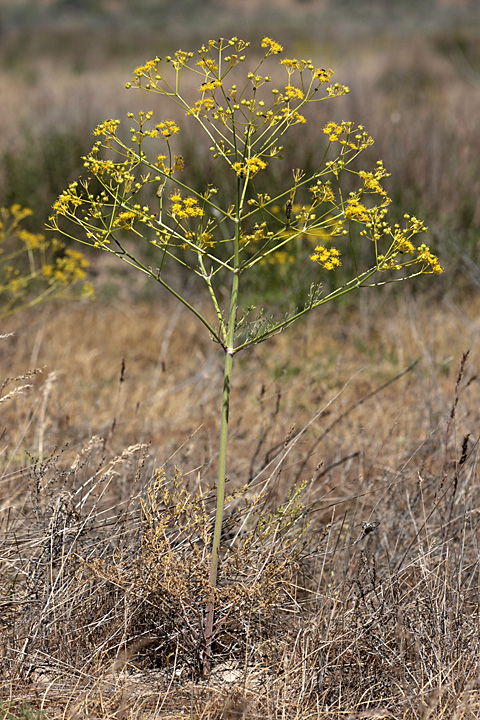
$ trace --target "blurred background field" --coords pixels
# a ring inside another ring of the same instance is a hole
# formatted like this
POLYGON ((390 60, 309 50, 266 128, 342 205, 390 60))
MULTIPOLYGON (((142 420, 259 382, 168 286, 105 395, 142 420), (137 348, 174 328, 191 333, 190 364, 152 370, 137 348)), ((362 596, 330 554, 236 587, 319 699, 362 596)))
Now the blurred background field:
MULTIPOLYGON (((131 548, 139 549, 141 501, 155 468, 164 466, 170 478, 180 466, 187 488, 195 492, 215 482, 223 358, 185 311, 173 305, 163 292, 99 253, 88 255, 97 300, 53 303, 14 315, 1 323, 0 364, 3 379, 0 431, 0 601, 2 610, 1 697, 27 701, 56 717, 278 718, 343 717, 468 718, 478 712, 480 578, 478 570, 479 494, 478 490, 480 215, 479 133, 480 101, 480 8, 475 0, 276 0, 210 1, 114 0, 4 0, 0 5, 0 208, 17 203, 33 209, 28 228, 41 233, 57 194, 82 172, 81 156, 91 149, 95 124, 143 107, 150 99, 123 89, 135 67, 151 57, 198 47, 210 37, 237 35, 257 45, 266 34, 284 44, 286 56, 309 57, 351 88, 350 94, 322 108, 285 154, 287 171, 309 164, 323 138, 321 128, 329 119, 361 121, 377 142, 368 152, 372 167, 379 157, 392 174, 386 183, 396 213, 417 214, 429 226, 428 241, 446 269, 442 277, 423 277, 411 287, 363 291, 348 302, 332 305, 238 360, 233 388, 229 477, 232 488, 248 484, 248 499, 267 482, 269 508, 283 502, 294 482, 306 481, 304 523, 312 523, 289 600, 281 599, 276 629, 262 616, 250 640, 250 626, 228 631, 245 639, 238 647, 226 633, 218 650, 222 660, 262 670, 262 686, 248 686, 246 675, 185 691, 187 678, 197 682, 193 650, 146 611, 127 620, 128 597, 140 598, 140 581, 132 569, 131 548), (61 566, 53 550, 55 503, 66 491, 76 507, 63 515, 62 549, 72 562, 61 566), (153 647, 132 657, 131 672, 121 680, 106 674, 120 652, 154 634, 153 647), (134 577, 126 590, 99 566, 99 557, 134 577), (365 544, 356 545, 364 522, 381 523, 365 544), (49 578, 32 571, 47 553, 52 567, 49 578), (144 694, 138 692, 134 672, 140 673, 144 694), (171 661, 175 641, 180 660, 171 661)), ((221 181, 209 154, 192 134, 183 149, 189 182, 221 181)), ((276 275, 273 303, 289 278, 276 275)))

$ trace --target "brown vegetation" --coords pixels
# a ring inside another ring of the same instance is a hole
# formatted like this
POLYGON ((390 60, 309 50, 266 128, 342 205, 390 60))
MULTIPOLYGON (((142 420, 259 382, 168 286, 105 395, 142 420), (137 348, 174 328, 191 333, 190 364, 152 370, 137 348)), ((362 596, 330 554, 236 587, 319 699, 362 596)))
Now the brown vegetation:
POLYGON ((32 385, 2 402, 1 511, 2 695, 24 701, 54 717, 293 718, 326 717, 464 718, 477 711, 478 655, 478 485, 476 481, 478 402, 477 381, 478 307, 443 304, 433 308, 407 297, 390 297, 383 305, 364 293, 358 310, 321 313, 239 361, 234 389, 228 513, 219 591, 214 673, 205 681, 198 674, 213 497, 221 376, 216 348, 199 340, 195 323, 161 302, 143 307, 126 303, 55 309, 12 319, 0 349, 4 375, 20 377, 4 386, 3 397, 20 385, 32 385), (288 491, 304 482, 300 504, 288 491), (33 366, 43 371, 23 378, 33 366))

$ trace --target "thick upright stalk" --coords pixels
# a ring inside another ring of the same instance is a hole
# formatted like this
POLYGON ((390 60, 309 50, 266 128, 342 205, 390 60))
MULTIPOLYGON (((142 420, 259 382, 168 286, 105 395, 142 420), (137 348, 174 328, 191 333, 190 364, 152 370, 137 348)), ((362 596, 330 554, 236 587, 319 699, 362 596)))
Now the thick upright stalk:
POLYGON ((217 579, 219 552, 223 521, 225 494, 228 432, 230 397, 233 362, 236 317, 238 298, 239 276, 239 245, 240 225, 239 221, 240 211, 240 182, 237 182, 237 210, 235 236, 234 261, 234 270, 231 293, 227 338, 227 346, 225 350, 224 378, 223 385, 219 457, 216 514, 210 564, 209 582, 210 588, 210 595, 207 605, 207 611, 205 629, 205 653, 202 663, 202 671, 204 675, 210 674, 215 598, 215 591, 217 579))

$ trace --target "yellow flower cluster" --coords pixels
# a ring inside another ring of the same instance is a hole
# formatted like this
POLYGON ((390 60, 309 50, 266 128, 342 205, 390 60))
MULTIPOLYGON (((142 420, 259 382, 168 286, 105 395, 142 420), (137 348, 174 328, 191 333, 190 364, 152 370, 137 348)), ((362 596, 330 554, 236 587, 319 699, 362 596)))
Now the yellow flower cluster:
POLYGON ((26 278, 21 276, 18 269, 8 266, 4 267, 4 277, 0 285, 0 293, 7 291, 14 301, 21 298, 25 293, 28 288, 28 282, 26 278))
POLYGON ((282 112, 283 116, 287 121, 288 125, 299 124, 297 123, 304 124, 307 122, 305 117, 296 111, 292 111, 287 108, 283 108, 282 112))
POLYGON ((145 128, 143 123, 151 118, 151 112, 145 118, 140 117, 139 128, 133 128, 130 130, 132 142, 139 142, 145 137, 155 138, 160 135, 164 137, 166 140, 180 131, 179 127, 175 122, 170 120, 159 123, 151 130, 145 128))
POLYGON ((335 199, 333 192, 331 188, 330 183, 322 183, 321 181, 317 181, 316 185, 309 188, 309 191, 312 193, 314 201, 319 202, 329 202, 333 203, 335 199))
POLYGON ((277 54, 281 53, 283 50, 283 46, 266 36, 261 43, 261 47, 266 49, 266 55, 270 55, 277 54))
POLYGON ((155 60, 151 60, 147 61, 144 65, 137 67, 134 71, 134 77, 138 78, 149 73, 156 68, 156 65, 160 62, 159 58, 155 58, 155 60))
POLYGON ((165 165, 166 155, 160 153, 155 160, 155 166, 163 173, 170 176, 174 174, 175 171, 182 171, 184 168, 184 161, 183 156, 173 155, 174 162, 173 167, 169 167, 165 165))
POLYGON ((217 88, 222 86, 222 85, 221 81, 217 80, 212 80, 214 81, 204 82, 198 89, 198 91, 202 93, 207 92, 214 92, 217 88))
POLYGON ((428 246, 422 243, 417 249, 418 254, 417 257, 417 261, 421 263, 430 268, 430 272, 436 274, 440 274, 443 272, 443 268, 440 265, 437 257, 432 254, 428 246))
MULTIPOLYGON (((206 58, 203 58, 196 63, 197 66, 202 68, 211 73, 215 73, 218 72, 218 67, 217 63, 207 56, 206 58)), ((206 52, 206 48, 204 46, 199 52, 199 53, 203 51, 206 52)))
POLYGON ((280 65, 282 65, 290 69, 294 70, 298 70, 302 72, 308 66, 308 62, 304 60, 299 60, 295 58, 290 59, 286 58, 280 61, 280 65))
POLYGON ((329 140, 332 142, 338 141, 340 136, 345 130, 342 123, 341 125, 331 121, 323 129, 323 133, 329 136, 329 140))
POLYGON ((22 228, 17 230, 17 236, 19 240, 23 243, 28 250, 43 250, 46 246, 46 242, 45 237, 41 234, 36 233, 32 233, 22 228))
POLYGON ((346 218, 350 220, 354 220, 358 222, 365 223, 370 222, 371 218, 371 212, 355 197, 353 197, 348 199, 344 212, 346 218))
POLYGON ((175 53, 175 57, 174 61, 170 56, 167 56, 166 61, 169 62, 173 62, 173 65, 176 70, 179 70, 186 64, 187 60, 193 58, 193 52, 187 52, 179 50, 175 53))
POLYGON ((245 246, 252 242, 255 243, 259 243, 266 238, 273 236, 273 233, 268 231, 266 221, 260 224, 255 226, 252 233, 245 233, 241 235, 240 242, 245 246))
POLYGON ((201 250, 203 250, 208 247, 213 248, 215 245, 211 233, 205 231, 198 235, 193 232, 189 232, 184 236, 191 242, 183 244, 183 249, 192 249, 191 243, 201 250))
POLYGON ((114 120, 110 119, 105 121, 99 125, 97 127, 94 131, 94 136, 106 136, 115 135, 116 130, 120 123, 120 120, 114 120))
POLYGON ((174 218, 179 220, 194 217, 202 217, 204 214, 204 210, 198 206, 198 200, 193 197, 182 198, 180 193, 177 191, 171 194, 170 199, 172 203, 171 208, 171 213, 174 218))
POLYGON ((401 231, 399 227, 395 225, 394 236, 394 247, 398 252, 407 254, 411 255, 415 252, 415 248, 413 244, 405 236, 404 231, 401 231))
POLYGON ((12 232, 24 218, 31 216, 33 214, 31 209, 23 207, 19 204, 15 202, 9 209, 5 208, 0 208, 0 237, 4 237, 3 231, 8 227, 10 232, 12 232))
MULTIPOLYGON (((81 252, 68 249, 56 238, 47 238, 43 235, 30 232, 21 226, 22 220, 33 214, 31 210, 14 203, 10 208, 0 208, 0 294, 2 298, 0 309, 0 318, 7 317, 20 308, 32 306, 49 298, 65 296, 66 290, 85 278, 85 269, 89 264, 81 252)), ((79 295, 85 297, 92 294, 93 289, 89 283, 83 283, 79 295)))
POLYGON ((115 170, 115 166, 112 160, 107 160, 99 159, 90 155, 85 158, 84 162, 84 166, 93 174, 98 177, 102 177, 103 175, 113 173, 111 172, 115 170))
POLYGON ((82 253, 71 249, 67 249, 64 256, 56 259, 55 265, 44 265, 43 272, 44 276, 60 283, 65 286, 78 281, 84 279, 86 274, 84 269, 89 266, 89 262, 85 258, 82 253))
POLYGON ((134 211, 123 211, 118 214, 115 218, 113 222, 113 227, 119 227, 123 230, 128 230, 132 229, 134 223, 139 217, 138 213, 134 211))
POLYGON ((285 97, 288 101, 293 99, 297 99, 301 100, 304 98, 304 94, 299 88, 295 88, 295 87, 291 85, 287 85, 285 88, 285 97))
POLYGON ((166 138, 167 138, 178 133, 180 129, 174 121, 168 120, 156 125, 156 129, 166 138))
MULTIPOLYGON (((108 174, 116 182, 120 184, 125 183, 130 185, 134 182, 135 177, 131 172, 133 158, 122 163, 115 163, 111 160, 105 160, 97 158, 100 148, 100 143, 96 143, 89 154, 83 158, 84 162, 84 167, 88 169, 92 174, 101 179, 108 174)), ((69 187, 69 191, 73 191, 76 187, 77 183, 72 183, 69 187)), ((70 200, 81 205, 81 201, 78 202, 78 198, 74 197, 70 200)), ((76 191, 72 194, 76 196, 76 191)))
POLYGON ((330 121, 323 129, 324 134, 328 135, 330 142, 340 141, 340 144, 353 150, 360 151, 365 149, 374 143, 373 139, 364 129, 360 124, 356 129, 353 123, 349 122, 343 122, 339 124, 330 121), (347 137, 342 137, 343 134, 347 137))
POLYGON ((323 245, 315 246, 315 252, 310 258, 312 261, 317 263, 327 270, 333 270, 341 265, 340 254, 336 248, 327 249, 323 245))
POLYGON ((53 205, 53 209, 57 215, 65 215, 75 211, 75 208, 82 205, 83 201, 77 194, 77 189, 78 183, 76 182, 72 182, 65 191, 62 192, 57 200, 53 205))
POLYGON ((338 97, 343 96, 341 95, 349 94, 350 91, 348 86, 342 85, 338 83, 334 83, 336 84, 330 86, 326 89, 327 91, 327 96, 331 98, 338 97))
POLYGON ((333 70, 329 69, 328 70, 322 69, 315 69, 314 74, 314 78, 319 79, 321 83, 324 83, 329 81, 333 74, 333 70))
POLYGON ((179 171, 185 170, 184 169, 184 161, 183 156, 178 156, 174 155, 174 170, 179 171))
POLYGON ((372 192, 385 196, 386 192, 384 188, 380 185, 378 178, 374 173, 370 173, 365 171, 360 171, 358 174, 361 179, 362 179, 364 184, 364 188, 372 192))
POLYGON ((237 162, 232 165, 233 169, 239 177, 242 177, 248 175, 251 177, 255 175, 259 171, 264 169, 267 167, 267 163, 258 157, 253 157, 245 161, 245 163, 237 162))
POLYGON ((208 117, 208 113, 215 107, 215 101, 210 97, 208 96, 200 100, 196 101, 194 105, 187 110, 187 115, 191 115, 197 117, 208 117))

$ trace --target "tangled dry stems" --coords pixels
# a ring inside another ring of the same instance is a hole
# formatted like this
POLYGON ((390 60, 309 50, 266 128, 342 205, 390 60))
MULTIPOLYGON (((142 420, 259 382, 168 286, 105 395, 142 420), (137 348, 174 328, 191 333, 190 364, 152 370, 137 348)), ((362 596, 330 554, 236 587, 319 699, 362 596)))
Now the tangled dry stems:
MULTIPOLYGON (((355 389, 348 400, 331 387, 330 399, 298 429, 280 425, 278 403, 272 396, 268 416, 258 417, 249 457, 233 467, 251 469, 246 487, 232 480, 222 550, 213 674, 207 681, 198 678, 214 496, 207 480, 210 464, 182 476, 171 461, 159 472, 152 448, 146 441, 112 452, 113 441, 93 437, 74 452, 64 445, 44 458, 21 459, 19 450, 2 455, 1 573, 2 639, 1 658, 2 696, 17 702, 29 701, 33 714, 43 708, 48 717, 276 718, 385 717, 400 718, 469 718, 478 713, 479 651, 477 439, 475 431, 478 408, 474 354, 457 360, 457 375, 444 376, 451 400, 422 411, 421 435, 404 445, 392 424, 376 447, 375 475, 368 471, 374 461, 368 454, 358 463, 363 436, 350 433, 354 414, 370 413, 383 394, 398 391, 416 369, 379 391, 386 381, 355 389), (301 471, 308 482, 288 496, 306 451, 315 449, 321 429, 331 429, 322 440, 324 463, 308 462, 301 471)), ((42 387, 12 395, 3 403, 10 421, 23 417, 21 407, 37 395, 43 404, 42 387)), ((44 448, 54 432, 48 410, 56 395, 52 388, 42 421, 44 448)), ((24 379, 3 388, 4 397, 20 385, 37 383, 45 374, 24 379)), ((38 449, 38 426, 30 436, 30 447, 38 449)), ((308 403, 299 414, 312 413, 308 403)))

